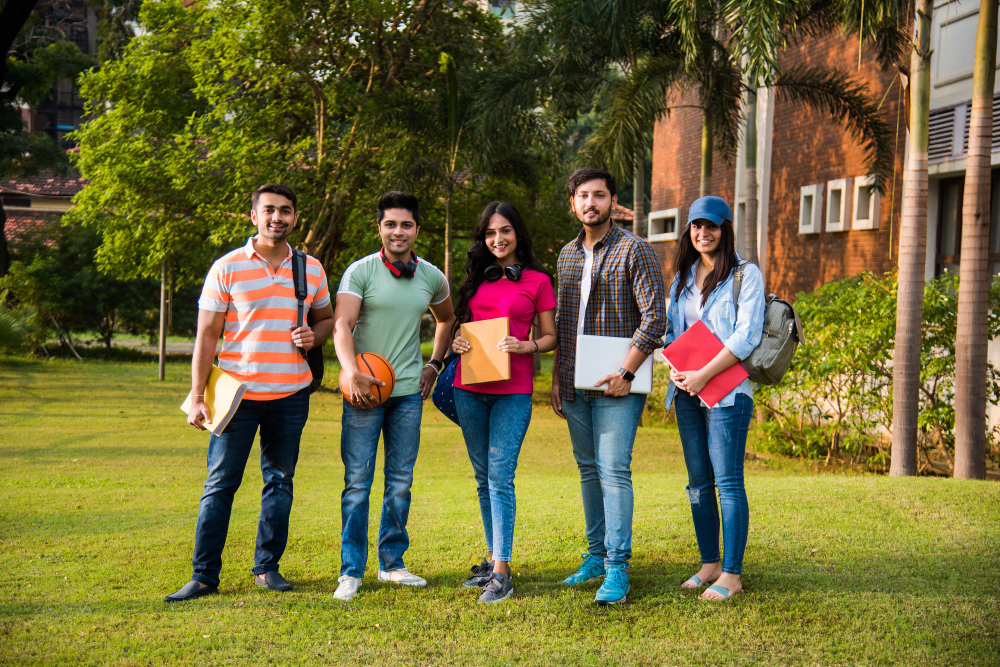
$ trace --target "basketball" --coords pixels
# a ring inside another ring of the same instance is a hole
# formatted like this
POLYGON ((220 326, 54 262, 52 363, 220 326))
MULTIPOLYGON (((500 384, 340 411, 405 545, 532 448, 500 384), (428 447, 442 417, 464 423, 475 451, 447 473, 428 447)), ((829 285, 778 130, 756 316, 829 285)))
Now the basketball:
POLYGON ((354 407, 363 408, 377 407, 390 397, 394 387, 394 371, 386 359, 376 353, 365 352, 355 356, 359 371, 372 376, 385 383, 385 386, 372 385, 370 390, 375 399, 372 403, 366 406, 360 404, 351 398, 348 379, 342 369, 339 380, 339 386, 342 394, 354 407))

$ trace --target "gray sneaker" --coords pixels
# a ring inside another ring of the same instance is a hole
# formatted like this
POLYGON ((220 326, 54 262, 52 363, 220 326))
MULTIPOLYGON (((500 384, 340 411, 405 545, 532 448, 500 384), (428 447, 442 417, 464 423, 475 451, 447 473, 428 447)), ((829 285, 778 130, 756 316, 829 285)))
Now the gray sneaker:
POLYGON ((471 567, 472 576, 468 580, 463 583, 463 586, 471 588, 478 587, 482 587, 490 578, 494 563, 484 558, 482 562, 471 567))
POLYGON ((482 586, 483 592, 477 602, 484 603, 497 603, 511 596, 514 592, 511 580, 498 572, 493 572, 487 582, 482 586))

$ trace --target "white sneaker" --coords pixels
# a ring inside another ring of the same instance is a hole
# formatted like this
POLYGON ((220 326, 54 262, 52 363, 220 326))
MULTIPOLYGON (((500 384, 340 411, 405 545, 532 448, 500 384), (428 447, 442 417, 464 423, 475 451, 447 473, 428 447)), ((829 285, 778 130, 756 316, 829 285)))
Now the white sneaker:
POLYGON ((362 578, 348 575, 343 575, 338 578, 339 585, 333 595, 334 599, 340 600, 345 602, 350 600, 356 595, 362 584, 362 578))
POLYGON ((426 585, 426 581, 422 578, 411 573, 405 568, 401 568, 389 571, 379 571, 377 580, 381 581, 410 586, 421 587, 426 585))

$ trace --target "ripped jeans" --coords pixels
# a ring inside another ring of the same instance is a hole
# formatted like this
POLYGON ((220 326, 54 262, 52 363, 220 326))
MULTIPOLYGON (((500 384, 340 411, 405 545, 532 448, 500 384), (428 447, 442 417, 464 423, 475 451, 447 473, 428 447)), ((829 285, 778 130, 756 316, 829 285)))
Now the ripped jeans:
POLYGON ((723 542, 722 569, 724 573, 741 574, 749 522, 748 504, 744 483, 744 458, 748 429, 754 406, 752 397, 737 393, 734 406, 705 408, 698 398, 678 391, 675 401, 676 416, 689 478, 687 492, 690 501, 696 536, 703 565, 719 561, 719 508, 721 504, 723 542), (720 501, 716 504, 716 487, 720 501))
POLYGON ((207 456, 208 473, 199 507, 194 550, 192 579, 213 586, 218 586, 222 562, 221 557, 226 541, 234 496, 241 483, 255 437, 259 427, 261 455, 260 462, 263 481, 253 574, 262 574, 278 570, 278 563, 287 545, 289 520, 293 497, 293 478, 299 452, 301 433, 308 417, 309 389, 304 389, 283 398, 265 401, 243 400, 221 435, 211 435, 207 456))
POLYGON ((368 556, 369 498, 374 479, 376 458, 380 435, 384 438, 384 489, 377 546, 380 571, 387 571, 404 568, 403 556, 409 545, 409 537, 406 527, 410 508, 413 472, 418 453, 423 402, 419 393, 402 396, 394 396, 374 408, 360 409, 343 400, 341 454, 345 469, 345 487, 341 497, 342 529, 340 574, 363 578, 368 556))

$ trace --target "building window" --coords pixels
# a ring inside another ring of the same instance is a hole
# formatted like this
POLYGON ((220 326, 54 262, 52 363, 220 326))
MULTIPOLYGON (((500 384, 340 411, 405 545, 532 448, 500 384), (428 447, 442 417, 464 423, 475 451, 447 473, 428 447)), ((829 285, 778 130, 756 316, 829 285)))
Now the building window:
POLYGON ((670 241, 678 239, 678 226, 679 210, 678 208, 660 210, 650 213, 648 220, 648 241, 670 241))
POLYGON ((870 187, 872 182, 871 177, 863 176, 854 179, 854 199, 852 229, 857 230, 879 230, 880 212, 880 193, 870 187))
MULTIPOLYGON (((962 211, 964 200, 964 176, 940 180, 938 185, 937 250, 935 257, 935 275, 947 272, 959 272, 960 263, 962 228, 962 211)), ((988 251, 988 269, 991 275, 1000 275, 1000 170, 993 170, 991 182, 991 222, 988 251)))
POLYGON ((826 232, 840 232, 849 230, 846 223, 849 218, 851 191, 851 178, 831 180, 827 182, 826 232))
POLYGON ((801 187, 800 195, 799 234, 811 234, 818 233, 821 228, 821 220, 823 189, 823 184, 816 184, 801 187))

